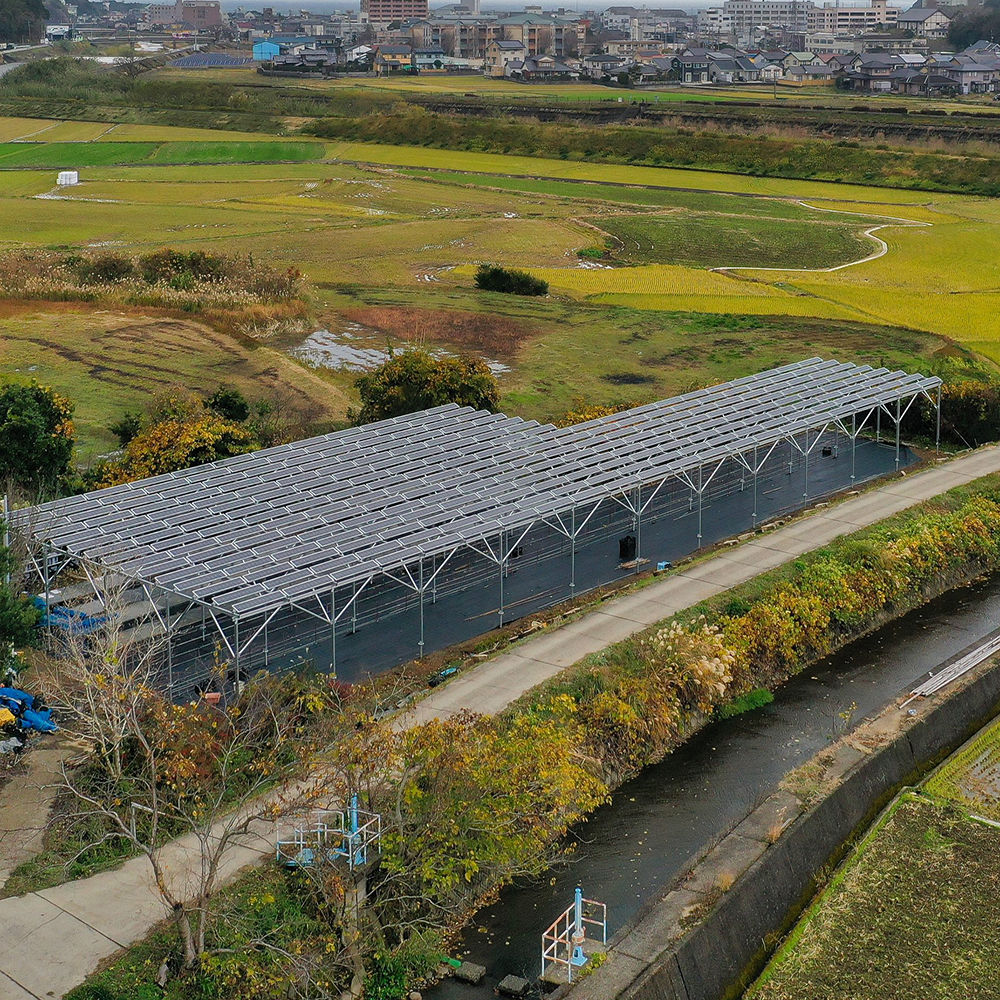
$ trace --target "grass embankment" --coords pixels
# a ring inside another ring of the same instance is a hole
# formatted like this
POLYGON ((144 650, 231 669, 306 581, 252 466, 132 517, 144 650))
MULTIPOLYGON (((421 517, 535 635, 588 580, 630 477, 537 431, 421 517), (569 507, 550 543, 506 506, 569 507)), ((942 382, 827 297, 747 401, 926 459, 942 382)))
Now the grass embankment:
POLYGON ((164 316, 160 311, 109 306, 98 309, 86 303, 0 303, 0 381, 36 379, 75 402, 74 423, 77 430, 81 463, 88 466, 95 456, 117 446, 117 440, 108 428, 126 410, 140 412, 155 396, 178 385, 207 396, 221 384, 233 385, 249 398, 275 399, 294 426, 322 426, 346 416, 347 400, 334 386, 272 348, 221 332, 187 316, 164 316))
POLYGON ((11 333, 0 341, 0 372, 15 380, 41 380, 80 405, 85 449, 111 444, 109 424, 130 407, 140 412, 151 397, 171 387, 200 388, 204 396, 229 379, 252 399, 267 398, 274 414, 282 414, 305 435, 321 421, 340 415, 344 400, 313 374, 258 341, 272 330, 293 328, 301 333, 311 327, 311 311, 297 271, 279 272, 249 257, 161 249, 147 254, 24 252, 0 256, 0 330, 11 333), (71 302, 90 303, 109 311, 84 316, 66 305, 71 302), (215 330, 189 322, 194 315, 215 330))
POLYGON ((813 139, 801 140, 737 136, 691 130, 626 126, 563 125, 501 118, 454 117, 411 108, 359 118, 329 118, 306 126, 309 133, 329 139, 416 145, 447 149, 604 162, 682 167, 759 176, 820 179, 857 184, 995 196, 1000 193, 996 156, 948 155, 871 147, 813 139))

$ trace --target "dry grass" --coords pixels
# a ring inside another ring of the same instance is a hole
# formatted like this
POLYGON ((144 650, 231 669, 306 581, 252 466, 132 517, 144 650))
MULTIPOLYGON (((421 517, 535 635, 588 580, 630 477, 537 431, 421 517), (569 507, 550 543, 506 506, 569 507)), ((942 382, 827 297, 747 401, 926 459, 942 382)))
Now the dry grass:
POLYGON ((374 306, 347 310, 344 314, 349 320, 387 335, 410 343, 439 342, 485 353, 492 356, 508 358, 516 354, 521 345, 539 332, 529 324, 507 317, 486 313, 418 308, 374 306))
POLYGON ((785 823, 781 821, 776 821, 769 826, 766 832, 766 839, 769 844, 773 845, 780 839, 785 827, 785 823))
POLYGON ((735 874, 725 871, 719 874, 716 880, 716 887, 723 893, 729 892, 736 880, 735 874))

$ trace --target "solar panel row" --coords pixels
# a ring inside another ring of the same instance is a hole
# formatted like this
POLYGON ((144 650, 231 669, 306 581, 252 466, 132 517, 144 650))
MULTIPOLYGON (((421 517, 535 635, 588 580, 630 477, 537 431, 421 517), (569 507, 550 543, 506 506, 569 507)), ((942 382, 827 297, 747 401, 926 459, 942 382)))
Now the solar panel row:
POLYGON ((672 476, 683 478, 698 468, 826 426, 829 422, 936 389, 940 379, 815 358, 565 428, 450 405, 39 506, 19 515, 21 527, 65 552, 113 567, 130 576, 236 614, 259 613, 437 555, 564 513, 672 476))

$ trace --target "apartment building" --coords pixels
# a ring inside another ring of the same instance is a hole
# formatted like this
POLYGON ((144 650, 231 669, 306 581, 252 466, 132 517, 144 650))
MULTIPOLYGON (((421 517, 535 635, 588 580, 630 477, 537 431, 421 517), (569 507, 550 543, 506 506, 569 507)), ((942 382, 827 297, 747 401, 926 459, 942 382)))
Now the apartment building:
POLYGON ((808 11, 808 31, 841 37, 857 35, 881 27, 894 27, 901 12, 900 8, 889 6, 887 0, 871 0, 869 4, 852 6, 827 2, 821 7, 816 7, 808 11))
POLYGON ((809 16, 815 5, 809 0, 726 0, 722 9, 722 16, 730 31, 741 37, 751 35, 759 28, 781 27, 794 32, 807 32, 809 25, 809 16))
POLYGON ((393 22, 409 19, 427 18, 428 12, 428 0, 360 0, 361 19, 374 26, 387 25, 393 22))

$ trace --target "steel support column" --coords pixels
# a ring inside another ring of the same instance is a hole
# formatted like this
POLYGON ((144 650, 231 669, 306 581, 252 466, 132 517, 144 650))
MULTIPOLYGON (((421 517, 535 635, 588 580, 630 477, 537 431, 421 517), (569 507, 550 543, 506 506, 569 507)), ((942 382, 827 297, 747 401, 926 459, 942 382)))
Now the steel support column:
POLYGON ((239 617, 234 615, 233 619, 234 625, 234 649, 235 671, 235 681, 238 686, 241 682, 240 657, 239 617))
POLYGON ((575 504, 571 508, 571 530, 570 534, 571 552, 571 567, 570 596, 572 600, 575 596, 575 588, 576 584, 575 579, 576 543, 576 527, 575 504))
POLYGON ((636 489, 636 504, 635 508, 636 518, 636 544, 635 567, 635 573, 638 574, 640 568, 641 552, 641 514, 642 510, 641 497, 641 484, 636 489))
POLYGON ((856 461, 856 441, 857 437, 856 420, 856 414, 852 413, 851 449, 851 474, 850 479, 853 487, 855 481, 856 461))
POLYGON ((701 549, 702 539, 703 517, 703 487, 702 483, 703 479, 702 466, 700 463, 698 469, 698 489, 697 493, 698 497, 697 547, 701 549))
POLYGON ((804 435, 805 441, 805 447, 803 451, 804 463, 804 476, 803 499, 808 501, 808 482, 809 460, 810 445, 809 444, 809 433, 807 429, 804 435))
POLYGON ((51 625, 49 617, 50 611, 50 590, 48 548, 47 544, 43 541, 42 548, 42 562, 43 576, 44 598, 44 607, 46 619, 45 632, 47 637, 51 639, 51 625))
POLYGON ((170 612, 170 604, 168 599, 165 605, 165 630, 167 646, 168 691, 168 696, 172 701, 174 688, 173 679, 172 650, 172 638, 170 612))
POLYGON ((897 398, 896 403, 896 471, 899 472, 899 424, 900 420, 899 411, 899 401, 897 398))
POLYGON ((331 676, 336 678, 336 608, 335 597, 336 589, 335 586, 331 589, 330 602, 331 652, 331 676))
POLYGON ((936 413, 936 454, 940 454, 941 422, 942 386, 937 386, 936 413))
POLYGON ((422 555, 419 562, 418 583, 419 613, 419 627, 418 658, 422 659, 424 654, 425 638, 424 607, 424 560, 422 555))
MULTIPOLYGON (((9 552, 11 541, 9 522, 10 508, 8 495, 5 493, 3 497, 3 508, 2 512, 3 522, 3 545, 5 550, 9 552)), ((5 585, 9 586, 11 582, 11 574, 9 568, 4 572, 4 581, 5 585)))
POLYGON ((505 532, 501 530, 498 556, 499 572, 499 627, 503 628, 504 620, 504 574, 506 558, 506 550, 505 552, 506 541, 505 532))

